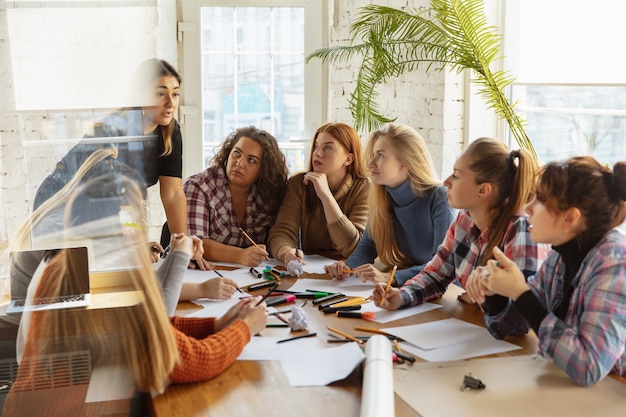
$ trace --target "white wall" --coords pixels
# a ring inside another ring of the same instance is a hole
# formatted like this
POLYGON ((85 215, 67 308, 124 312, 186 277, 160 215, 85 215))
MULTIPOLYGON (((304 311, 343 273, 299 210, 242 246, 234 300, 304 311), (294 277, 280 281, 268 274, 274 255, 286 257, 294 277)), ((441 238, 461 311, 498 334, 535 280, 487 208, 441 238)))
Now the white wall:
MULTIPOLYGON (((74 132, 80 138, 93 116, 90 109, 85 109, 59 112, 46 110, 16 111, 11 56, 11 41, 7 32, 7 9, 0 9, 0 205, 0 241, 5 241, 27 217, 29 204, 21 145, 22 138, 35 139, 48 137, 61 123, 66 131, 74 132)), ((449 173, 456 157, 460 152, 463 144, 464 78, 455 74, 432 72, 427 74, 420 71, 402 77, 381 88, 380 109, 398 117, 397 123, 408 124, 417 129, 426 140, 437 170, 444 179, 449 173)), ((157 56, 177 65, 179 57, 178 44, 176 36, 177 6, 176 0, 157 0, 158 7, 153 11, 155 24, 152 44, 147 46, 157 56)), ((357 69, 353 63, 330 68, 329 83, 328 120, 352 122, 347 100, 355 85, 357 69)), ((344 44, 348 42, 350 25, 357 9, 372 2, 361 0, 329 0, 329 38, 331 44, 344 44)), ((157 240, 164 217, 156 186, 150 190, 149 207, 151 222, 150 237, 157 240)), ((389 0, 377 3, 397 7, 415 7, 427 5, 428 0, 389 0)), ((50 164, 50 155, 42 155, 46 163, 50 164)), ((130 37, 134 28, 128 28, 130 37)), ((368 132, 361 132, 366 139, 368 132)))

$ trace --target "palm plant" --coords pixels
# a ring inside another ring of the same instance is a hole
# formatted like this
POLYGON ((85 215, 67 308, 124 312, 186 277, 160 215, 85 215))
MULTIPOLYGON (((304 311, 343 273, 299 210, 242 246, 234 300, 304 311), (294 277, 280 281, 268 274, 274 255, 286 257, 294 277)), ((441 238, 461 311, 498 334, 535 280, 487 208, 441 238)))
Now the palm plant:
POLYGON ((346 46, 333 46, 319 49, 307 56, 307 62, 314 58, 332 62, 345 62, 356 56, 362 57, 355 90, 351 93, 350 106, 357 129, 366 128, 370 131, 385 123, 395 120, 381 114, 375 101, 378 96, 377 86, 392 77, 396 77, 425 65, 427 69, 443 70, 448 69, 459 73, 467 69, 472 70, 472 81, 479 85, 479 93, 498 116, 506 120, 519 146, 526 148, 536 157, 536 152, 525 130, 525 122, 514 110, 516 103, 510 103, 503 91, 515 80, 507 72, 490 68, 499 55, 501 37, 496 28, 488 25, 482 0, 431 0, 431 8, 424 10, 403 10, 377 5, 369 5, 361 8, 356 20, 351 27, 351 44, 346 46))

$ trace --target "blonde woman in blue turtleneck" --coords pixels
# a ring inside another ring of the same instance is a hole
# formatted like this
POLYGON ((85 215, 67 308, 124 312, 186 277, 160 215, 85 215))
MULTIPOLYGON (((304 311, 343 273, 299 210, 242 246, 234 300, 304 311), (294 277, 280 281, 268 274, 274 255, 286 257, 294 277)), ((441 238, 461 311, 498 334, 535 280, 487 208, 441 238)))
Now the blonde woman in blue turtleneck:
POLYGON ((364 281, 387 282, 392 266, 397 265, 398 269, 394 276, 393 285, 400 285, 418 273, 435 254, 455 216, 447 201, 445 189, 434 173, 432 162, 423 138, 412 127, 393 124, 389 124, 371 134, 366 153, 370 159, 368 166, 373 185, 370 195, 370 215, 367 228, 356 249, 346 260, 327 265, 325 269, 332 277, 342 279, 348 276, 348 270, 353 270, 356 277, 364 281))

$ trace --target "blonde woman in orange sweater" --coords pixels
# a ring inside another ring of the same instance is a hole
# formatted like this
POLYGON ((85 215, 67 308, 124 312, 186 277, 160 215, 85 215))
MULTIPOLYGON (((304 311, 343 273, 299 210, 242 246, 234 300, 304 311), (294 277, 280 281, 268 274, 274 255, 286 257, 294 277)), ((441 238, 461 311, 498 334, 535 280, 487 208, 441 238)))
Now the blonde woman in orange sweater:
MULTIPOLYGON (((219 374, 233 362, 253 335, 264 329, 267 318, 266 306, 255 297, 244 299, 219 318, 167 317, 159 282, 153 270, 149 253, 145 246, 145 232, 141 229, 127 229, 119 224, 119 207, 132 207, 133 221, 139 225, 144 217, 141 190, 128 178, 112 173, 88 181, 71 194, 66 209, 66 218, 72 226, 64 235, 83 240, 89 238, 97 249, 97 239, 107 239, 107 248, 117 241, 117 256, 126 257, 131 254, 136 267, 125 270, 125 287, 142 293, 142 301, 123 307, 96 309, 61 309, 24 313, 22 324, 29 323, 17 378, 6 399, 2 416, 31 416, 35 415, 62 416, 104 414, 108 405, 86 402, 88 389, 98 389, 89 378, 70 386, 66 382, 75 376, 72 367, 63 359, 78 352, 85 352, 89 359, 88 373, 97 369, 119 369, 139 392, 163 392, 168 383, 181 383, 207 380, 219 374), (85 201, 94 206, 84 207, 85 201), (89 210, 75 211, 79 207, 89 210), (88 218, 80 218, 89 212, 88 218)), ((64 288, 73 286, 78 278, 78 261, 71 251, 64 250, 46 262, 34 293, 36 297, 53 297, 60 294, 64 288)), ((183 234, 174 235, 172 242, 172 262, 185 267, 197 247, 197 240, 183 234)), ((172 278, 166 274, 164 284, 172 278)))

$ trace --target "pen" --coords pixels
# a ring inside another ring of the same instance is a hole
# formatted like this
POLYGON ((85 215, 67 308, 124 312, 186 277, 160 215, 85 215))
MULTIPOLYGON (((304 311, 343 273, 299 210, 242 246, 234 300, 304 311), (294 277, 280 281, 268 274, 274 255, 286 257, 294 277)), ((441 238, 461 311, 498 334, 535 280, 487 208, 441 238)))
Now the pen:
POLYGON ((276 288, 279 284, 274 282, 272 286, 268 291, 262 298, 255 306, 257 306, 265 300, 276 288))
MULTIPOLYGON (((397 269, 397 265, 394 265, 394 266, 388 280, 385 290, 385 294, 386 294, 390 287, 397 269)), ((382 299, 381 297, 380 305, 382 305, 385 301, 385 295, 383 295, 382 299)))
POLYGON ((357 305, 355 306, 351 306, 336 308, 332 307, 328 307, 321 310, 325 314, 333 314, 339 311, 350 311, 359 310, 361 309, 361 305, 357 305))
POLYGON ((360 344, 364 343, 364 341, 358 339, 350 335, 339 330, 335 329, 331 327, 327 327, 327 329, 340 335, 352 341, 356 342, 360 344))
POLYGON ((329 294, 328 296, 320 298, 317 298, 312 302, 314 306, 315 305, 321 304, 336 298, 341 297, 345 297, 344 294, 340 293, 335 293, 333 294, 329 294))
POLYGON ((281 313, 277 312, 274 315, 285 324, 289 325, 289 322, 281 313))
POLYGON ((277 274, 281 277, 285 277, 287 275, 286 272, 278 270, 278 269, 269 266, 266 268, 269 268, 273 273, 277 274))
POLYGON ((160 254, 160 258, 165 258, 169 252, 170 250, 170 245, 167 245, 163 252, 160 254))
POLYGON ((223 278, 224 277, 218 270, 214 269, 213 270, 218 276, 223 278))
MULTIPOLYGON (((242 232, 242 233, 248 240, 252 245, 258 248, 258 246, 250 236, 241 228, 238 229, 242 232)), ((264 257, 269 261, 271 261, 269 257, 267 256, 264 257)))
POLYGON ((269 328, 288 327, 289 327, 289 325, 284 323, 267 323, 265 327, 269 328))
POLYGON ((316 335, 316 333, 307 333, 309 334, 305 334, 293 337, 287 339, 283 339, 276 342, 278 343, 281 343, 290 341, 304 338, 315 337, 316 335))
MULTIPOLYGON (((325 308, 333 306, 338 303, 345 301, 349 300, 348 299, 347 297, 343 297, 336 300, 332 300, 322 304, 319 304, 318 307, 319 310, 323 310, 325 308)), ((313 300, 314 305, 316 301, 319 301, 317 300, 313 300)))
POLYGON ((365 319, 369 320, 374 319, 375 313, 371 312, 345 311, 340 310, 336 312, 337 317, 352 318, 358 318, 365 319))
POLYGON ((268 281, 270 282, 264 282, 257 284, 253 284, 248 286, 248 291, 252 291, 269 287, 276 285, 278 285, 279 284, 272 281, 268 281))

